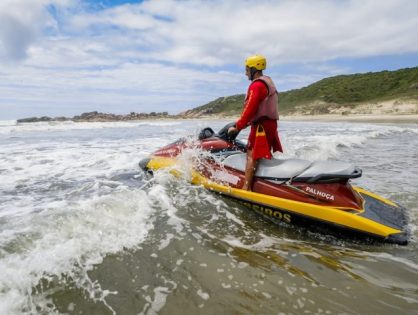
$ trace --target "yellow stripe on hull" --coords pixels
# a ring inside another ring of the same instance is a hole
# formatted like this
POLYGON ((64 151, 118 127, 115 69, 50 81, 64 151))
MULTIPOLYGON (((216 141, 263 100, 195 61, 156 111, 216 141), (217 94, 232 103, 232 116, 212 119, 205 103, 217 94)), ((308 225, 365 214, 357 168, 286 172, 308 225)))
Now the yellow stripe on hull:
POLYGON ((398 208, 398 205, 395 203, 378 195, 365 190, 359 187, 355 186, 354 185, 353 189, 362 194, 367 195, 371 197, 387 204, 398 208))
MULTIPOLYGON (((290 218, 285 220, 290 223, 292 214, 338 225, 342 227, 356 230, 385 238, 391 234, 400 233, 400 230, 383 225, 361 216, 333 207, 310 204, 263 194, 248 191, 218 184, 208 179, 197 172, 193 170, 191 180, 192 184, 199 185, 216 192, 227 195, 233 198, 256 204, 260 204, 267 208, 272 208, 272 210, 284 211, 290 214, 290 218)), ((172 167, 176 164, 176 158, 153 157, 148 164, 147 167, 155 170, 163 168, 172 167)), ((397 205, 392 202, 367 191, 358 187, 353 188, 360 193, 365 194, 390 205, 397 205)), ((178 177, 181 173, 173 168, 169 171, 178 177)))

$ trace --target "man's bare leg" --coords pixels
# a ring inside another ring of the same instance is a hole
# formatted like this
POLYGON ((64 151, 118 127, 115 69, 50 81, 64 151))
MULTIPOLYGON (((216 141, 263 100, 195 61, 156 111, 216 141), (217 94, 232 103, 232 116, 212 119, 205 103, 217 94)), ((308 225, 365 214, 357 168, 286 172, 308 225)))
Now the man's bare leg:
POLYGON ((252 186, 255 170, 257 165, 256 161, 253 160, 252 154, 252 150, 247 150, 247 156, 245 174, 245 179, 244 184, 242 188, 244 190, 250 191, 252 190, 252 186))

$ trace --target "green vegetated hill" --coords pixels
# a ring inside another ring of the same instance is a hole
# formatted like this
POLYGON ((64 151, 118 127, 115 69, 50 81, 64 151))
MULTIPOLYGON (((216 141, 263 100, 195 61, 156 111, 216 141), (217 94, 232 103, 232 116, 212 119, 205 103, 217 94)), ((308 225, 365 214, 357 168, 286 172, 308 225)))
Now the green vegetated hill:
POLYGON ((236 95, 218 98, 213 101, 180 114, 181 115, 193 117, 197 117, 209 115, 235 115, 239 114, 242 110, 245 96, 244 94, 236 95))
MULTIPOLYGON (((337 113, 344 114, 361 107, 366 103, 378 106, 383 106, 378 102, 393 101, 399 102, 406 101, 418 102, 418 67, 414 67, 392 71, 386 71, 370 73, 347 75, 340 75, 323 79, 306 87, 279 93, 279 108, 281 114, 291 114, 295 113, 304 114, 320 114, 337 113)), ((191 117, 198 117, 208 115, 238 115, 242 110, 245 95, 241 94, 225 97, 221 97, 207 104, 198 107, 181 114, 191 117)))

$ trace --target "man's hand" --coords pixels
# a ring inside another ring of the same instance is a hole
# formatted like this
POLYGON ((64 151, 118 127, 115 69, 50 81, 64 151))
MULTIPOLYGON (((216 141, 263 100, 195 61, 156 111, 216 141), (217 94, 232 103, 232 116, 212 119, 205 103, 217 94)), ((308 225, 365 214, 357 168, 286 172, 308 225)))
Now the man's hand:
POLYGON ((234 135, 238 133, 238 129, 235 127, 230 127, 228 130, 228 135, 234 135))

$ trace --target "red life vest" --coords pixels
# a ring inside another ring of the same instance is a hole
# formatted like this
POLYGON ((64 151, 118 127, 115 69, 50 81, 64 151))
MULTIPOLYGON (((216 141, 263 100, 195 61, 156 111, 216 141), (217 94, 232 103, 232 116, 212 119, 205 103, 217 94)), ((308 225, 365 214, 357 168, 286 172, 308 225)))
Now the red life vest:
POLYGON ((268 94, 266 98, 259 104, 257 112, 252 122, 256 122, 260 120, 268 119, 277 120, 279 119, 278 106, 278 93, 276 88, 271 78, 264 75, 252 81, 254 82, 259 80, 265 83, 268 88, 268 94))

